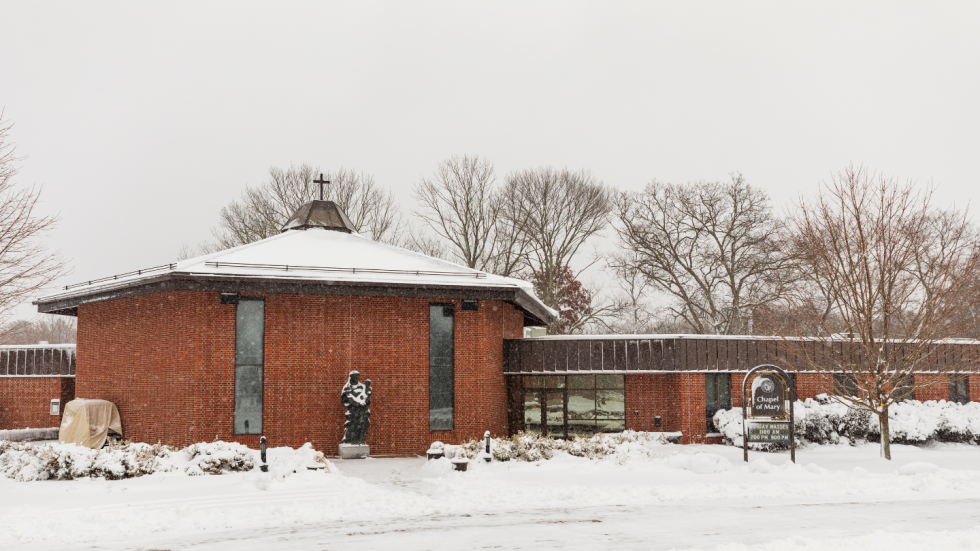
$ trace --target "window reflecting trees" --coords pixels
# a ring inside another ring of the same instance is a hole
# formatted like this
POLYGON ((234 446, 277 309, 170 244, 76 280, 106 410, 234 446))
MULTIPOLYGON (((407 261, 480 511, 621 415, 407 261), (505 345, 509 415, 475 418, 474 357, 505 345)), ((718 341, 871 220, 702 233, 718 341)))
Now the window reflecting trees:
POLYGON ((600 432, 619 432, 625 430, 625 375, 549 375, 545 376, 522 376, 523 390, 524 430, 531 433, 562 437, 588 437, 600 432))

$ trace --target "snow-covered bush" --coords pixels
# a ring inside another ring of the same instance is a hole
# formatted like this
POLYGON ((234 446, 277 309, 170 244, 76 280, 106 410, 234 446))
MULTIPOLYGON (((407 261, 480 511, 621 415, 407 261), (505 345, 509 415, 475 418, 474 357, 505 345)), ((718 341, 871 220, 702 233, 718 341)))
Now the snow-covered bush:
POLYGON ((194 444, 182 450, 195 469, 190 467, 185 471, 189 474, 210 474, 219 475, 228 472, 248 471, 254 469, 254 451, 240 444, 220 442, 194 444))
POLYGON ((47 480, 69 480, 86 477, 100 477, 109 480, 115 480, 142 476, 158 472, 181 472, 192 475, 211 474, 221 474, 234 471, 249 471, 254 467, 257 453, 240 444, 223 442, 201 443, 176 451, 165 445, 137 443, 115 444, 96 450, 73 444, 34 444, 26 442, 0 441, 0 475, 20 481, 47 480))
POLYGON ((93 450, 82 446, 58 444, 37 445, 25 442, 10 442, 0 441, 0 474, 22 481, 55 479, 60 480, 70 480, 83 477, 101 477, 112 480, 141 476, 156 471, 159 467, 158 460, 170 453, 170 449, 163 445, 135 444, 114 445, 98 450, 93 450))
MULTIPOLYGON (((908 401, 893 404, 889 409, 889 428, 892 442, 919 445, 934 441, 980 444, 980 403, 959 404, 941 400, 924 402, 908 401)), ((794 436, 798 445, 809 443, 821 444, 856 443, 866 441, 879 441, 881 432, 877 417, 865 411, 855 410, 833 400, 826 395, 820 395, 816 398, 794 403, 794 436)), ((714 422, 727 444, 742 446, 742 408, 718 411, 714 417, 714 422)), ((779 449, 787 446, 781 445, 752 443, 750 448, 764 450, 779 449)))
MULTIPOLYGON (((620 433, 597 434, 588 438, 559 439, 522 432, 505 439, 492 439, 491 454, 495 461, 521 461, 532 462, 551 459, 556 452, 563 452, 573 456, 597 459, 633 452, 645 453, 657 446, 669 443, 663 433, 648 433, 628 430, 620 433)), ((448 458, 450 448, 461 448, 469 457, 475 457, 484 449, 485 441, 475 439, 458 446, 446 446, 448 458)))
MULTIPOLYGON (((911 401, 895 404, 889 408, 889 428, 893 442, 913 444, 922 444, 930 441, 957 442, 980 444, 980 403, 973 402, 962 404, 940 400, 923 402, 911 401)), ((870 433, 872 439, 880 439, 880 429, 877 418, 872 418, 870 433)))

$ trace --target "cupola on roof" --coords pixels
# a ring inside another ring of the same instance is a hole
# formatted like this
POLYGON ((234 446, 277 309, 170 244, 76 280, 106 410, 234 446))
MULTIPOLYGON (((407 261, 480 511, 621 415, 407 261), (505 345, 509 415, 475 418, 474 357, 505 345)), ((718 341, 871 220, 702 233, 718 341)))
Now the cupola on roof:
POLYGON ((290 230, 304 230, 312 228, 317 228, 352 233, 357 233, 353 225, 343 211, 332 201, 314 200, 299 207, 281 229, 281 233, 290 230))

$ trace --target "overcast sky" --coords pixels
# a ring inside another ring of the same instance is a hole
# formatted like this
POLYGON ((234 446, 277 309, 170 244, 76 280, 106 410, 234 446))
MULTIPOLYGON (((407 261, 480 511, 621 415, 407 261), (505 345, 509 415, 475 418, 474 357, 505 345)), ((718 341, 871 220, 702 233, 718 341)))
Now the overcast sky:
POLYGON ((0 100, 23 162, 19 182, 43 185, 43 210, 62 216, 50 243, 69 258, 74 271, 61 285, 174 261, 182 243, 193 246, 210 237, 221 207, 266 178, 269 167, 308 163, 326 168, 349 167, 375 174, 377 182, 394 190, 405 212, 412 210, 411 187, 441 160, 455 154, 477 154, 493 160, 499 174, 540 165, 591 169, 602 181, 623 189, 638 189, 653 178, 664 181, 719 180, 738 170, 782 207, 852 162, 925 185, 933 181, 942 203, 980 204, 980 2, 707 3, 533 2, 250 3, 246 2, 1 2, 0 7, 0 100))

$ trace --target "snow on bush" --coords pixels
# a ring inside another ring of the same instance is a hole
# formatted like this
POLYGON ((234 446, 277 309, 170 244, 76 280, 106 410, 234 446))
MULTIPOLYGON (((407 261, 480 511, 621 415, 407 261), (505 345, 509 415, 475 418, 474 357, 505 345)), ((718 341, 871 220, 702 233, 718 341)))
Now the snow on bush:
MULTIPOLYGON (((980 403, 959 404, 943 400, 921 402, 912 400, 893 404, 889 409, 889 427, 892 442, 919 445, 934 441, 980 444, 980 403)), ((849 443, 853 445, 860 442, 880 440, 880 429, 877 417, 867 412, 852 409, 822 394, 815 398, 794 403, 794 435, 798 445, 806 443, 827 444, 849 443)), ((718 411, 714 417, 714 423, 728 444, 742 446, 742 408, 718 411)), ((750 448, 763 450, 777 449, 786 445, 751 443, 750 448)))
POLYGON ((115 480, 142 476, 158 472, 181 472, 189 475, 220 474, 252 470, 258 462, 256 452, 241 444, 224 442, 198 443, 178 451, 161 444, 128 443, 112 445, 96 450, 73 444, 50 444, 40 445, 23 442, 0 441, 0 475, 20 481, 49 480, 69 480, 85 477, 100 477, 110 480, 115 480))
POLYGON ((220 442, 194 444, 182 450, 190 464, 185 470, 188 474, 196 475, 207 474, 219 475, 227 472, 237 472, 253 470, 255 463, 255 452, 240 444, 218 441, 220 442))
MULTIPOLYGON (((656 454, 656 448, 669 443, 664 433, 648 433, 628 430, 620 433, 597 434, 588 438, 557 439, 523 432, 506 439, 491 439, 491 455, 495 461, 521 461, 532 462, 551 459, 556 452, 563 452, 573 456, 594 459, 616 456, 623 458, 656 454)), ((445 455, 448 459, 454 457, 458 449, 462 449, 468 457, 476 457, 485 450, 485 441, 475 439, 459 446, 444 445, 445 455)))

